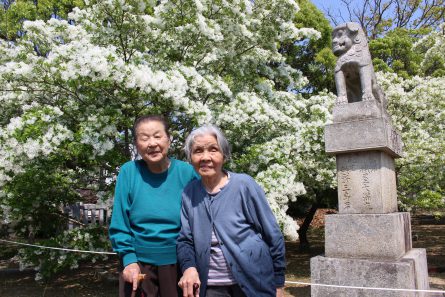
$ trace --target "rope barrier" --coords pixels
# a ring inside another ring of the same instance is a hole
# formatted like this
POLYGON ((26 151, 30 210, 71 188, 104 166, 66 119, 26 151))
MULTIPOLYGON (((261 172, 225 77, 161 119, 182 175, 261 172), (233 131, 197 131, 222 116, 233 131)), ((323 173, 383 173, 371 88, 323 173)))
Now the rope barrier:
MULTIPOLYGON (((392 291, 414 292, 431 293, 438 293, 445 294, 445 291, 441 290, 426 290, 410 289, 388 288, 369 287, 349 286, 336 285, 322 284, 312 283, 293 281, 285 281, 286 284, 291 284, 313 286, 326 287, 337 288, 356 289, 369 290, 392 291)), ((0 242, 4 242, 16 245, 20 245, 34 247, 38 248, 59 250, 71 252, 90 253, 97 254, 101 254, 116 255, 116 253, 112 252, 88 251, 84 250, 61 248, 44 246, 24 243, 6 240, 0 239, 0 242)))
POLYGON ((4 242, 12 244, 19 245, 34 247, 38 248, 47 249, 59 250, 71 252, 87 253, 100 254, 116 255, 116 253, 114 252, 110 252, 92 251, 80 250, 76 249, 72 249, 53 247, 43 246, 39 245, 29 244, 12 241, 0 239, 1 242, 4 242))
POLYGON ((285 283, 290 284, 306 285, 313 286, 326 287, 339 288, 356 289, 371 290, 392 291, 414 292, 435 293, 440 293, 445 294, 445 291, 439 290, 430 290, 408 289, 390 288, 368 287, 350 286, 334 285, 322 284, 312 283, 293 281, 285 281, 285 283))

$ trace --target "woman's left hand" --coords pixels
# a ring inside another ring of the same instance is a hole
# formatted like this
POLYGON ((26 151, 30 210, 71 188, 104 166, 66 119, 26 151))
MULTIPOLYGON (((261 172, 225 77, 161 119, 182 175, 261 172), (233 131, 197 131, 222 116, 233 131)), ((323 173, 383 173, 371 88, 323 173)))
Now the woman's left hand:
POLYGON ((183 291, 183 297, 195 297, 199 296, 199 288, 201 283, 199 277, 199 275, 195 267, 190 267, 184 271, 183 275, 180 280, 178 284, 182 289, 183 291))
POLYGON ((284 287, 280 287, 282 288, 277 288, 276 291, 276 297, 284 297, 284 287))

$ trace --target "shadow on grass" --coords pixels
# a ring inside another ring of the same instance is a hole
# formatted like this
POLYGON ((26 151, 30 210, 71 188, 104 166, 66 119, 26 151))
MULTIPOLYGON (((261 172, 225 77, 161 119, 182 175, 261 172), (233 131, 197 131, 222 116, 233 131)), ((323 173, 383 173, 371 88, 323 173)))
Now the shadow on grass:
POLYGON ((308 281, 310 278, 310 258, 320 255, 324 253, 324 228, 311 228, 308 234, 308 239, 310 243, 310 249, 305 251, 300 250, 298 242, 286 242, 286 262, 287 260, 286 279, 289 280, 293 280, 297 279, 301 281, 308 281))
POLYGON ((286 296, 292 296, 305 297, 309 297, 311 292, 310 286, 306 286, 304 287, 286 287, 285 292, 286 296))

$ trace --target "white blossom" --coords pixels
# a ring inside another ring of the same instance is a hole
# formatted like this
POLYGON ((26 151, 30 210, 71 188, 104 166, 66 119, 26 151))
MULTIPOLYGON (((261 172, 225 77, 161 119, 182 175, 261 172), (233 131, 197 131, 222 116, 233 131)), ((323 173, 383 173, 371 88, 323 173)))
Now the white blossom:
MULTIPOLYGON (((54 166, 52 174, 63 181, 67 187, 97 189, 107 187, 103 197, 110 197, 118 165, 131 155, 131 122, 142 113, 157 112, 168 114, 177 128, 172 148, 178 150, 187 131, 197 125, 213 122, 221 126, 240 155, 230 165, 253 176, 265 189, 268 200, 287 236, 295 240, 298 226, 286 213, 287 205, 312 187, 329 187, 335 185, 333 159, 327 159, 323 152, 322 128, 330 119, 329 111, 333 101, 332 94, 324 94, 307 99, 293 92, 294 88, 302 88, 307 82, 299 70, 288 66, 278 48, 280 43, 318 37, 319 33, 309 28, 296 28, 293 19, 299 8, 294 0, 228 1, 189 0, 185 1, 138 1, 106 0, 87 3, 84 9, 74 8, 68 18, 74 20, 73 24, 57 19, 24 22, 25 35, 12 45, 0 41, 0 85, 0 110, 7 116, 0 127, 0 189, 45 164, 54 166), (276 82, 285 88, 277 91, 276 82)), ((17 196, 11 192, 0 199, 2 219, 9 221, 23 221, 25 217, 10 207, 17 196)), ((45 203, 45 197, 37 197, 36 208, 45 203)))

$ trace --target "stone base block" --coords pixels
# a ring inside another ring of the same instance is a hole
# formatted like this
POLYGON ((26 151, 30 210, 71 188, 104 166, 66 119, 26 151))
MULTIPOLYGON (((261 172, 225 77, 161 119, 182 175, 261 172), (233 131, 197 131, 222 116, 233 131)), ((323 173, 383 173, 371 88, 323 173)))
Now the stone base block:
POLYGON ((345 122, 335 123, 325 126, 325 149, 328 154, 337 154, 355 152, 361 151, 378 150, 385 152, 393 157, 399 157, 401 156, 403 144, 400 136, 385 117, 374 118, 345 122))
POLYGON ((343 122, 347 122, 367 119, 374 118, 381 118, 383 117, 389 119, 389 116, 385 108, 376 100, 367 100, 361 101, 352 102, 345 104, 336 104, 333 109, 333 123, 343 122))
MULTIPOLYGON (((315 284, 321 284, 341 286, 406 289, 410 289, 429 290, 429 285, 427 281, 428 275, 425 269, 426 265, 426 253, 424 249, 415 249, 398 261, 378 261, 355 259, 328 258, 320 256, 311 258, 311 282, 315 284)), ((401 291, 393 291, 362 289, 347 288, 325 287, 313 285, 311 288, 311 297, 373 297, 377 296, 384 297, 427 297, 427 293, 401 291)))
POLYGON ((338 188, 339 208, 339 213, 354 213, 358 214, 379 213, 388 213, 397 212, 397 203, 396 180, 394 165, 394 159, 386 153, 378 151, 370 151, 366 152, 342 154, 336 156, 338 188))
MULTIPOLYGON (((428 270, 426 258, 426 249, 415 248, 417 249, 411 249, 402 259, 402 260, 410 263, 414 263, 415 268, 416 288, 419 289, 423 289, 428 290, 429 286, 428 270)), ((433 297, 438 295, 424 293, 426 294, 418 296, 422 296, 433 297)))
POLYGON ((341 214, 327 215, 325 218, 325 253, 327 257, 334 258, 349 258, 389 260, 397 260, 403 257, 412 247, 410 213, 392 213, 390 214, 341 214))

